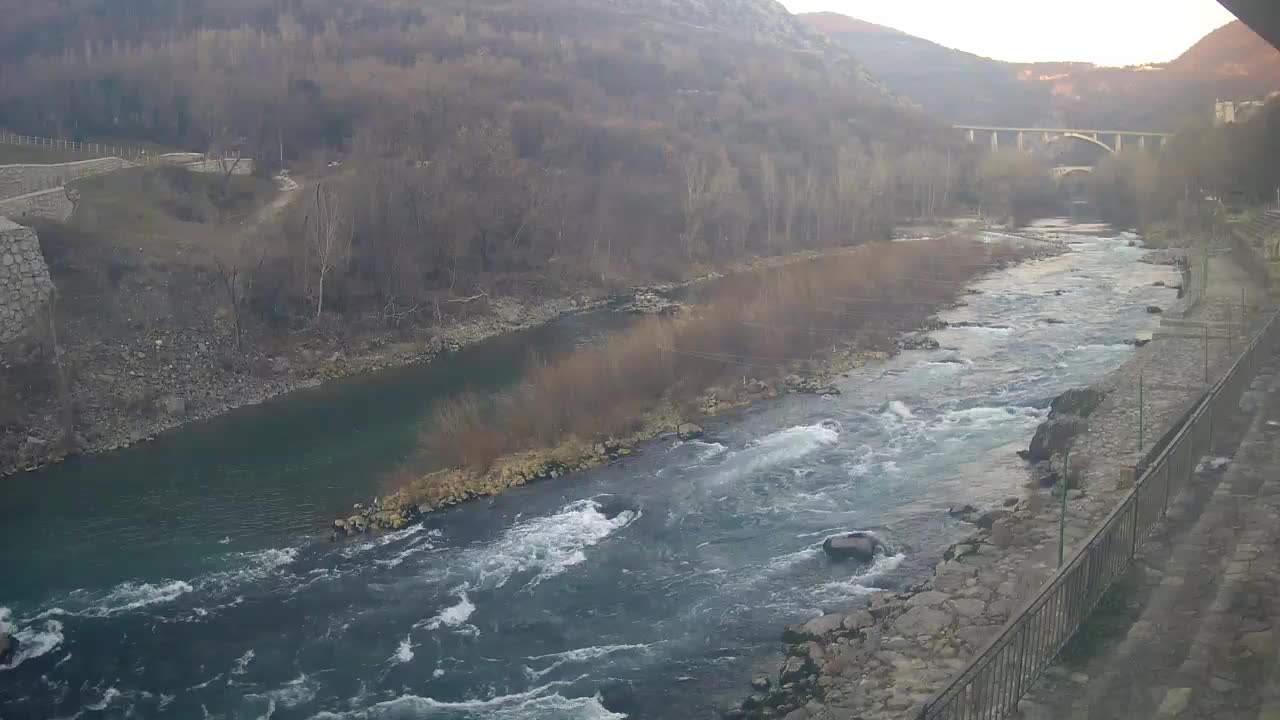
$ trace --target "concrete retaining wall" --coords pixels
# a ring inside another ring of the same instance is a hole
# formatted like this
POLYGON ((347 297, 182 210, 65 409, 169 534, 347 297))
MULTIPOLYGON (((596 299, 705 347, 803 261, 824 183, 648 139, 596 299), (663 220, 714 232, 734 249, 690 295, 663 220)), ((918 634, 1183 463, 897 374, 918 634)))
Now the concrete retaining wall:
POLYGON ((74 180, 134 166, 135 164, 120 158, 111 157, 67 163, 47 165, 21 164, 17 165, 0 165, 0 199, 15 197, 58 187, 74 180))
POLYGON ((0 200, 0 219, 5 217, 18 220, 44 219, 65 222, 73 214, 75 203, 71 195, 75 192, 63 187, 57 187, 52 189, 0 200))
POLYGON ((36 233, 32 230, 0 217, 0 343, 9 342, 26 333, 41 315, 48 301, 53 287, 36 233))
POLYGON ((223 173, 229 170, 231 175, 251 175, 254 171, 254 161, 249 158, 231 158, 218 160, 207 159, 180 165, 191 172, 208 173, 223 173))

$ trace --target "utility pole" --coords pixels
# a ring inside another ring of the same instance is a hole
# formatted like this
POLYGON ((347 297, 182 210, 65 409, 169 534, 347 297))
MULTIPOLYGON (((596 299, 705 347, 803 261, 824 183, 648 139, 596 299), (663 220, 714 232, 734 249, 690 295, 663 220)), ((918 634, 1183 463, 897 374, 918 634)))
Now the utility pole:
POLYGON ((1065 522, 1067 503, 1067 497, 1070 487, 1069 460, 1070 451, 1064 455, 1061 506, 1059 532, 1058 567, 1061 568, 1064 562, 1065 546, 1065 522))
POLYGON ((1140 372, 1138 390, 1139 413, 1138 436, 1138 449, 1139 455, 1144 451, 1144 374, 1140 372))

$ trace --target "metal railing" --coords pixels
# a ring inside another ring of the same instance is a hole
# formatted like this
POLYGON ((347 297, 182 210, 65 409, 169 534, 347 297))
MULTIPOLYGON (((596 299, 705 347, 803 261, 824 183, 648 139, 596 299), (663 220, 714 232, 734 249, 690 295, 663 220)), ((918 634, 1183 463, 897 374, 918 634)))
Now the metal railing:
POLYGON ((117 157, 139 163, 159 162, 158 155, 139 148, 97 143, 88 143, 51 138, 29 136, 7 133, 0 133, 0 144, 42 147, 53 149, 60 149, 96 155, 100 157, 117 157))
POLYGON ((923 720, 999 720, 1015 710, 1020 700, 1077 631, 1110 586, 1127 570, 1135 555, 1138 545, 1167 513, 1170 501, 1191 479, 1198 459, 1211 449, 1215 420, 1227 417, 1280 339, 1280 312, 1275 313, 1222 378, 1206 393, 1176 436, 1146 470, 1126 496, 1104 522, 980 652, 943 690, 924 705, 917 717, 923 720))

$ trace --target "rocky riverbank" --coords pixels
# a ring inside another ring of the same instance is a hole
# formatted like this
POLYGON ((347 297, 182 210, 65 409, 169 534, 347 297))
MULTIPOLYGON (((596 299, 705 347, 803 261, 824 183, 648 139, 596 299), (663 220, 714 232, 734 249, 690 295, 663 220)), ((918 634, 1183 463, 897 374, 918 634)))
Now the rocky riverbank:
MULTIPOLYGON (((603 306, 607 298, 577 298, 532 302, 503 298, 490 301, 488 314, 416 333, 375 333, 359 338, 344 338, 340 332, 317 334, 265 350, 251 344, 238 354, 226 352, 226 339, 213 328, 153 328, 109 345, 84 339, 92 334, 79 329, 75 321, 68 322, 62 339, 67 365, 77 369, 70 389, 77 416, 76 454, 90 454, 119 449, 177 427, 324 382, 423 361, 500 334, 530 328, 567 314, 603 306)), ((9 433, 0 449, 0 476, 62 460, 68 454, 60 444, 61 431, 55 404, 50 401, 44 411, 36 411, 22 434, 9 433)), ((15 347, 6 360, 14 365, 43 366, 37 347, 15 347)))
MULTIPOLYGON (((702 435, 695 421, 790 393, 833 395, 840 394, 834 382, 840 375, 873 362, 880 362, 905 350, 935 348, 937 344, 924 333, 947 326, 931 315, 882 335, 879 341, 841 341, 820 360, 792 364, 788 373, 779 375, 743 376, 731 385, 712 388, 696 399, 692 416, 686 403, 665 402, 640 418, 634 433, 588 441, 573 437, 551 449, 522 452, 502 457, 484 470, 453 468, 432 472, 412 480, 399 491, 356 506, 354 514, 334 521, 332 539, 373 531, 398 529, 415 521, 424 514, 479 497, 490 496, 527 483, 556 478, 613 461, 636 452, 640 443, 667 434, 679 434, 687 438, 702 435)), ((1060 254, 1064 249, 1055 245, 1044 245, 1005 260, 1005 264, 1060 254)), ((964 306, 964 299, 955 299, 936 308, 964 306)))
MULTIPOLYGON (((1010 497, 996 508, 960 508, 958 519, 976 524, 974 532, 945 551, 930 577, 900 592, 877 593, 864 609, 832 613, 787 629, 783 636, 785 658, 776 676, 756 678, 750 696, 723 715, 733 719, 839 720, 913 717, 985 645, 1056 569, 1060 504, 1064 485, 1053 471, 1061 468, 1060 454, 1071 448, 1071 481, 1066 504, 1066 542, 1069 550, 1089 536, 1133 484, 1133 468, 1140 460, 1136 382, 1139 374, 1162 378, 1159 387, 1147 386, 1142 411, 1151 437, 1177 420, 1194 400, 1203 381, 1203 347, 1182 337, 1156 337, 1122 367, 1088 388, 1069 392, 1055 400, 1051 415, 1026 453, 1043 464, 1028 466, 1031 476, 1025 496, 1010 497)), ((1223 286, 1219 298, 1197 302, 1193 316, 1208 321, 1223 320, 1239 287, 1223 286)), ((1222 373, 1233 359, 1227 344, 1211 349, 1212 376, 1222 373)), ((1162 261, 1187 267, 1174 257, 1162 261)), ((1215 269, 1212 278, 1228 274, 1215 269)))
MULTIPOLYGON (((0 397, 0 477, 58 462, 71 454, 92 454, 120 449, 178 427, 325 382, 431 360, 440 355, 506 333, 532 328, 569 314, 607 307, 644 314, 672 314, 682 306, 669 296, 681 289, 737 273, 812 260, 823 255, 809 251, 787 256, 759 258, 719 270, 700 270, 683 282, 641 286, 613 295, 599 290, 554 299, 486 298, 463 317, 432 327, 391 330, 376 318, 345 323, 330 318, 308 331, 269 334, 264 329, 248 336, 241 352, 230 350, 229 319, 215 309, 201 308, 190 322, 171 318, 135 322, 127 331, 107 337, 100 319, 64 305, 60 307, 59 336, 69 374, 76 435, 73 449, 63 448, 58 404, 53 392, 47 355, 34 339, 0 348, 0 392, 13 391, 13 407, 0 397)), ((141 292, 134 302, 148 303, 141 292)))

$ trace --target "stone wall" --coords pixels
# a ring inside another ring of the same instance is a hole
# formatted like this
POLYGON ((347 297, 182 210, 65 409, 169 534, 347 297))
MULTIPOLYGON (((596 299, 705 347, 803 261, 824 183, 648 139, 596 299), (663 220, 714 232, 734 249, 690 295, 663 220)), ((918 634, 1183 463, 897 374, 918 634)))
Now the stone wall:
POLYGON ((49 299, 53 286, 36 234, 33 230, 0 217, 0 343, 9 342, 26 333, 40 315, 49 299))
POLYGON ((69 219, 74 210, 74 191, 64 187, 56 187, 50 190, 41 191, 6 199, 0 201, 0 218, 10 218, 16 220, 44 219, 64 222, 69 219))
POLYGON ((231 158, 218 160, 206 159, 180 165, 191 172, 208 173, 225 173, 229 171, 232 175, 252 175, 255 168, 254 160, 249 158, 231 158))
POLYGON ((134 166, 135 164, 120 158, 111 157, 67 163, 46 165, 23 164, 17 165, 0 165, 0 199, 11 198, 58 187, 74 180, 134 166))

